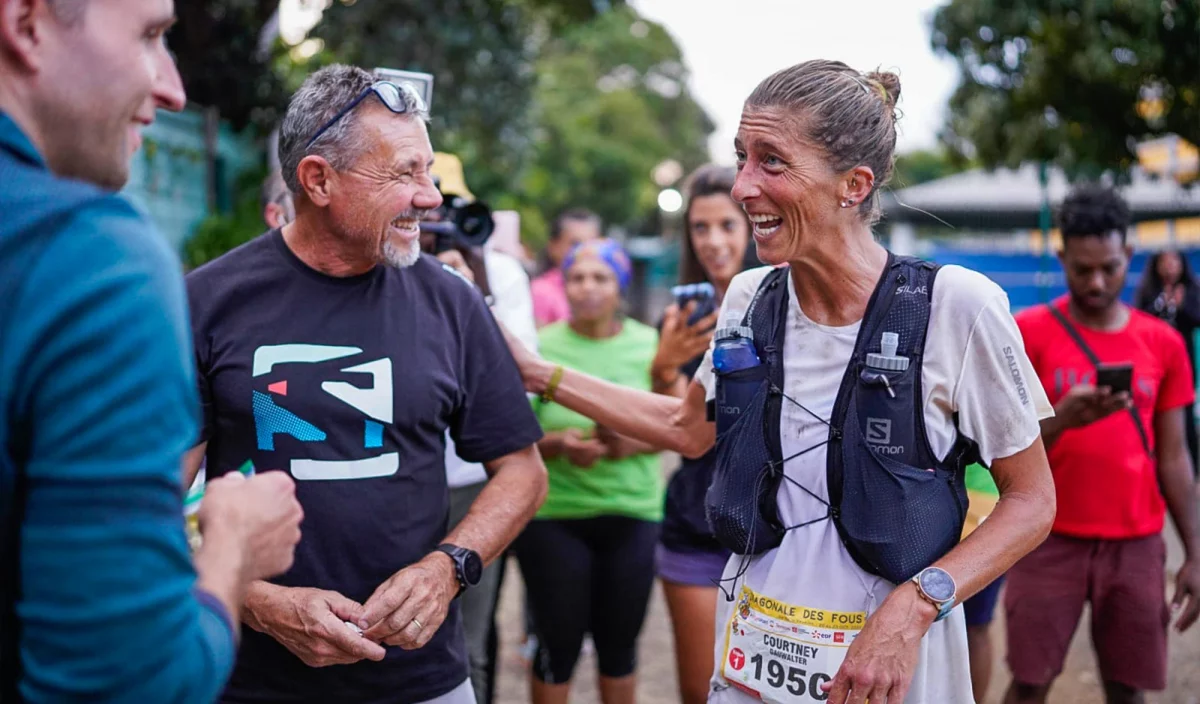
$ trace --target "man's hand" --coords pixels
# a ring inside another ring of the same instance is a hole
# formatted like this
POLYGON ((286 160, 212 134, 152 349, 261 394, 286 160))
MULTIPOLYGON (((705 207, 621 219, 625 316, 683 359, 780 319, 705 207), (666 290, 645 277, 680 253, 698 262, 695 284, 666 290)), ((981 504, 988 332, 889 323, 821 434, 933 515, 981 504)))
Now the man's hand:
POLYGON ((444 553, 434 552, 414 564, 399 571, 377 588, 364 605, 361 624, 367 624, 363 637, 370 640, 411 650, 421 648, 429 642, 446 618, 450 603, 460 590, 453 560, 444 553))
POLYGON ((1183 632, 1194 624, 1200 614, 1200 563, 1195 558, 1186 560, 1176 575, 1174 596, 1172 602, 1172 609, 1177 612, 1183 609, 1175 624, 1178 632, 1183 632))
POLYGON ((311 667, 349 664, 363 660, 381 661, 386 653, 383 647, 363 637, 347 625, 346 621, 361 625, 364 607, 336 592, 309 588, 286 588, 260 582, 246 601, 247 625, 270 636, 311 667))
POLYGON ((1055 406, 1055 416, 1062 429, 1082 428, 1119 411, 1125 410, 1131 407, 1131 400, 1129 394, 1125 392, 1114 394, 1108 389, 1081 384, 1071 387, 1055 406))
POLYGON ((833 680, 821 686, 829 695, 828 704, 864 704, 868 702, 904 702, 919 658, 919 643, 936 616, 936 609, 918 595, 915 585, 906 582, 895 589, 875 613, 869 617, 861 632, 851 645, 843 662, 833 680))
POLYGON ((295 496, 295 485, 289 474, 279 471, 270 471, 248 477, 234 471, 207 482, 198 518, 201 535, 216 531, 237 539, 243 550, 243 585, 251 581, 275 576, 288 570, 293 563, 295 547, 300 538, 300 524, 304 513, 295 496))

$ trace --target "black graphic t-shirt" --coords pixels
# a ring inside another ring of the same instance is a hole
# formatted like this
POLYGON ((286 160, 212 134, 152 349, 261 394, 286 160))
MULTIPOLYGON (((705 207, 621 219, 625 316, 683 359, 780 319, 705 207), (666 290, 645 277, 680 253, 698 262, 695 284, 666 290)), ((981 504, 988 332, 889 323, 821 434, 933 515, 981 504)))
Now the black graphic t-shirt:
MULTIPOLYGON (((219 476, 251 460, 258 471, 283 470, 292 474, 305 515, 294 567, 276 584, 334 590, 362 604, 385 579, 430 553, 447 533, 448 510, 444 439, 447 428, 461 457, 472 462, 488 462, 536 443, 542 435, 501 332, 475 287, 427 255, 407 270, 381 266, 361 276, 328 278, 298 260, 275 229, 189 274, 187 279, 204 416, 208 476, 219 476)), ((364 704, 410 704, 442 695, 466 680, 468 668, 456 601, 444 625, 428 645, 414 652, 388 646, 385 661, 310 669, 271 637, 247 628, 225 702, 360 702, 364 704)))

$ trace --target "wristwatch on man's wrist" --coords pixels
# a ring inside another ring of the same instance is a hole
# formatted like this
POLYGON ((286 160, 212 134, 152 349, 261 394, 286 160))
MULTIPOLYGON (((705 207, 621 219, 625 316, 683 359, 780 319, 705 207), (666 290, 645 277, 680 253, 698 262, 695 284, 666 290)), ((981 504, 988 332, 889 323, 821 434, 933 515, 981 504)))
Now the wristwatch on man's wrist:
POLYGON ((447 543, 437 546, 436 550, 445 554, 450 557, 454 564, 456 578, 459 584, 459 593, 478 584, 481 578, 483 569, 483 561, 475 551, 447 543))
POLYGON ((911 581, 915 584, 920 597, 938 609, 938 614, 934 622, 940 621, 948 615, 955 605, 956 601, 956 584, 952 576, 943 569, 936 567, 928 567, 913 577, 911 581))

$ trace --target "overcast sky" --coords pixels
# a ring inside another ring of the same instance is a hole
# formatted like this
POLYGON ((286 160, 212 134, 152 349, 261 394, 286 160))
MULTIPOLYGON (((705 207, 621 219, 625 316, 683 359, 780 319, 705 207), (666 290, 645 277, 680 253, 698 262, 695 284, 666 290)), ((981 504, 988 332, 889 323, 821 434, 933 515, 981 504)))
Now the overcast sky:
MULTIPOLYGON (((930 47, 928 25, 931 12, 945 0, 672 0, 630 0, 643 15, 664 25, 681 47, 691 74, 691 91, 716 123, 717 129, 709 143, 714 160, 732 164, 732 144, 743 101, 759 81, 778 69, 812 58, 838 59, 865 72, 879 67, 899 73, 902 86, 899 152, 932 147, 944 116, 944 109, 957 81, 957 69, 951 61, 936 56, 930 47)), ((300 31, 319 16, 319 10, 303 12, 301 5, 322 6, 321 0, 282 0, 284 33, 300 31)))
POLYGON ((676 38, 690 71, 693 94, 718 125, 709 145, 715 160, 732 164, 732 141, 737 128, 742 103, 761 79, 782 68, 813 58, 837 59, 865 72, 878 68, 899 73, 902 87, 899 151, 906 151, 934 146, 948 100, 957 82, 957 69, 951 61, 936 56, 930 47, 928 23, 933 10, 944 2, 937 0, 859 0, 855 2, 819 0, 632 0, 632 4, 645 16, 660 23, 676 38))

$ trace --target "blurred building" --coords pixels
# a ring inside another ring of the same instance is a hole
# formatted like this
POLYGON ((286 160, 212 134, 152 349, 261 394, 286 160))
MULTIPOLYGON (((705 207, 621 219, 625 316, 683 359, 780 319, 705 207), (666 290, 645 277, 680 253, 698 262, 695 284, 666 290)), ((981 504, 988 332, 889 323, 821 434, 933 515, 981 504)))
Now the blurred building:
MULTIPOLYGON (((946 264, 959 264, 983 272, 1007 290, 1014 310, 1043 302, 1065 292, 1065 284, 1054 254, 1062 242, 1055 228, 1043 233, 1041 225, 1051 207, 1061 202, 1071 186, 1063 171, 1047 168, 1044 183, 1038 165, 1030 164, 1014 170, 972 170, 886 194, 884 198, 885 219, 878 230, 894 251, 919 255, 946 264)), ((1200 187, 1186 187, 1173 179, 1138 166, 1132 171, 1129 183, 1118 188, 1129 203, 1134 222, 1130 238, 1137 251, 1126 290, 1127 300, 1131 297, 1148 253, 1167 247, 1181 248, 1194 265, 1200 264, 1200 187)))

